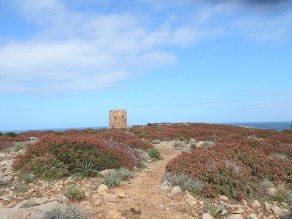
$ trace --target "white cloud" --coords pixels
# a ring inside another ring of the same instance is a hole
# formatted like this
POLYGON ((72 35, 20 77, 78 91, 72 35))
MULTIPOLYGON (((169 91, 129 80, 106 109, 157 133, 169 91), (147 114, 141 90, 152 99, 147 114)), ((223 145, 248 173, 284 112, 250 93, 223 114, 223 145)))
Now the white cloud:
MULTIPOLYGON (((155 12, 141 15, 132 11, 104 13, 97 13, 74 10, 67 7, 64 1, 50 0, 35 1, 31 0, 13 0, 9 3, 15 7, 19 14, 32 24, 38 26, 40 31, 30 36, 28 40, 7 41, 5 36, 0 36, 0 92, 10 92, 63 91, 97 89, 108 86, 115 82, 145 71, 150 68, 159 65, 175 64, 177 60, 176 54, 167 48, 191 46, 203 39, 227 35, 242 35, 249 38, 262 41, 275 40, 287 35, 292 23, 292 17, 289 9, 275 15, 265 16, 266 11, 248 7, 241 1, 221 1, 217 2, 184 0, 180 1, 150 0, 140 0, 152 4, 155 12), (168 16, 162 19, 158 16, 156 10, 166 11, 172 6, 172 13, 161 13, 168 16), (187 13, 183 14, 185 8, 189 9, 187 13)), ((105 4, 104 0, 99 0, 99 4, 105 4)))
POLYGON ((3 44, 0 44, 0 92, 26 91, 30 92, 39 91, 62 91, 83 90, 103 88, 117 81, 137 73, 143 72, 142 69, 158 65, 171 64, 176 62, 176 57, 172 54, 158 48, 171 36, 171 32, 165 35, 163 30, 159 30, 159 26, 155 31, 150 31, 145 28, 138 22, 139 18, 135 15, 127 14, 90 14, 69 10, 65 6, 54 0, 37 1, 23 0, 18 6, 18 10, 30 21, 32 21, 41 27, 42 31, 37 34, 32 36, 30 40, 3 44), (157 37, 152 36, 163 35, 161 41, 157 43, 157 37))

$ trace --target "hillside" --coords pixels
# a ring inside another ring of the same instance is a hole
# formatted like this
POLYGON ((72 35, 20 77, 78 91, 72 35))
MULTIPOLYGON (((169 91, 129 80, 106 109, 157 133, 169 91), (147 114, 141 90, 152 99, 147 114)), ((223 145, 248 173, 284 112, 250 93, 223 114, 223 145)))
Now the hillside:
POLYGON ((215 217, 228 218, 290 218, 292 201, 292 131, 287 130, 281 131, 253 129, 254 128, 206 124, 185 124, 151 124, 120 130, 70 130, 63 132, 27 132, 15 136, 12 134, 0 136, 0 218, 60 218, 65 215, 70 218, 209 218, 215 217))

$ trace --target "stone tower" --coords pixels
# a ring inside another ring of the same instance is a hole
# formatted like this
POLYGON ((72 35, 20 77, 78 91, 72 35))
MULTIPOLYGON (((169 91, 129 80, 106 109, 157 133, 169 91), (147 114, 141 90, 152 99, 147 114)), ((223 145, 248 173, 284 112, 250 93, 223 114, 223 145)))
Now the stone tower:
POLYGON ((109 127, 111 128, 115 128, 119 129, 122 128, 127 128, 127 111, 125 110, 110 110, 109 113, 109 127))

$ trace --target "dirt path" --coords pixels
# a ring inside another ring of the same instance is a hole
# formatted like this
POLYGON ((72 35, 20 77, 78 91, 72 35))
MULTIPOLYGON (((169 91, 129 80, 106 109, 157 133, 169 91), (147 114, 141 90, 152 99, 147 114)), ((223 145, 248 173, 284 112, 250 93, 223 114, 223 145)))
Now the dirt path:
MULTIPOLYGON (((171 191, 165 191, 161 189, 162 179, 165 172, 165 167, 169 160, 177 156, 180 152, 172 148, 166 144, 160 144, 155 147, 161 152, 162 160, 152 162, 149 166, 149 168, 141 172, 135 177, 131 180, 114 189, 115 194, 123 193, 128 194, 130 197, 123 198, 119 198, 118 203, 114 203, 108 207, 112 209, 116 209, 121 212, 131 209, 135 209, 135 211, 140 212, 139 218, 152 219, 161 219, 165 218, 169 219, 173 218, 177 219, 190 218, 184 211, 186 208, 186 203, 184 197, 184 193, 174 195, 169 192, 171 191)), ((133 218, 132 216, 128 218, 133 218)))

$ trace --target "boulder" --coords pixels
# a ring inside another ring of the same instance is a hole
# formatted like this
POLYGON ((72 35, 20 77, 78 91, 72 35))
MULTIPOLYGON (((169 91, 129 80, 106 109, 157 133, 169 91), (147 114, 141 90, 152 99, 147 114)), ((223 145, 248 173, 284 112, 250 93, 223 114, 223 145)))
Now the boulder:
POLYGON ((170 183, 168 181, 164 181, 161 186, 161 188, 160 186, 161 190, 168 190, 170 187, 170 183))
POLYGON ((204 213, 201 218, 202 219, 213 219, 215 218, 208 213, 204 213))
POLYGON ((103 193, 107 191, 108 190, 108 186, 104 184, 102 184, 98 187, 97 192, 99 193, 103 193))
POLYGON ((284 216, 284 215, 289 213, 289 210, 285 209, 283 209, 275 205, 274 204, 271 208, 272 213, 277 217, 279 217, 284 216))
POLYGON ((257 208, 261 207, 261 205, 258 200, 254 200, 253 204, 252 202, 252 206, 253 208, 257 208))
POLYGON ((265 207, 265 211, 268 213, 272 212, 271 211, 271 209, 272 205, 266 202, 264 203, 265 207))
POLYGON ((104 197, 105 201, 110 202, 116 203, 118 200, 117 199, 117 195, 115 194, 106 193, 105 195, 104 193, 104 197))
POLYGON ((233 214, 231 215, 230 215, 226 218, 229 219, 243 219, 243 217, 239 214, 233 214))
POLYGON ((271 187, 267 188, 266 187, 266 192, 269 196, 273 196, 277 190, 275 188, 271 187))
POLYGON ((220 200, 227 201, 228 199, 229 198, 223 195, 221 195, 219 196, 220 200))
POLYGON ((257 215, 253 213, 252 213, 248 215, 247 219, 259 219, 257 215))
POLYGON ((171 191, 172 194, 177 194, 183 191, 181 189, 179 186, 176 186, 172 188, 171 191))
POLYGON ((188 193, 185 195, 185 197, 187 202, 191 205, 196 205, 198 201, 197 200, 195 197, 188 193))
POLYGON ((126 198, 126 194, 122 192, 121 192, 118 194, 119 198, 126 198))
POLYGON ((122 215, 121 212, 116 211, 118 210, 111 210, 113 211, 109 211, 106 216, 106 219, 122 219, 122 215))
POLYGON ((94 204, 95 206, 99 206, 100 205, 102 201, 100 199, 96 199, 95 201, 94 199, 94 204))

